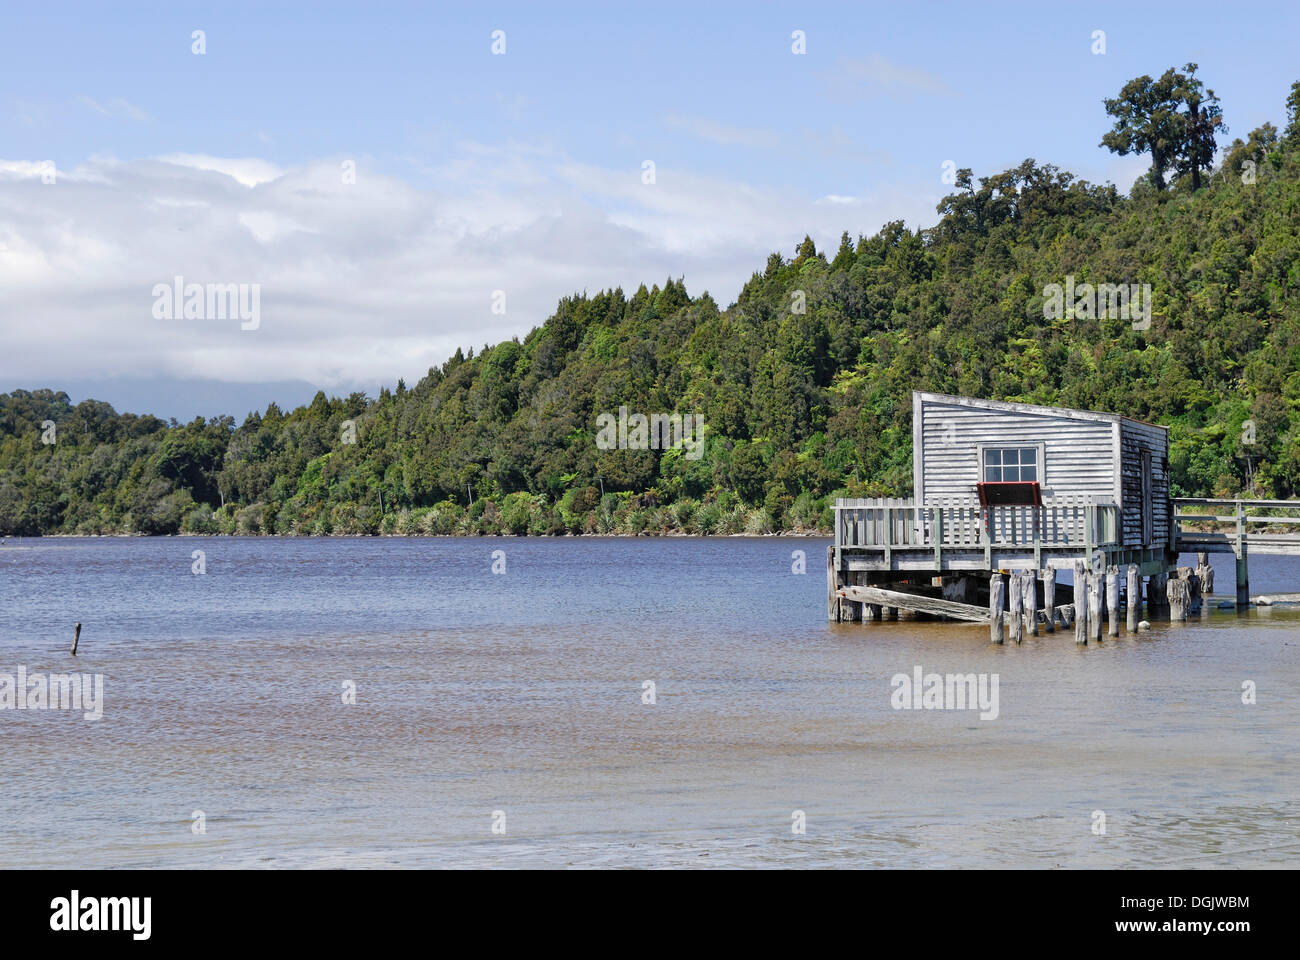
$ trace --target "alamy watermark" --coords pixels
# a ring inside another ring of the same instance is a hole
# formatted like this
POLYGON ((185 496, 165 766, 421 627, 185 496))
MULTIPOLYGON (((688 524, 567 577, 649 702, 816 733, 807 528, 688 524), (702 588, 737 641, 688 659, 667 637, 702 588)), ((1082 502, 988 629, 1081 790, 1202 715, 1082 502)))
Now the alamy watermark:
POLYGON ((203 284, 185 282, 183 276, 176 276, 171 284, 161 283, 154 285, 151 292, 154 299, 152 314, 155 319, 164 320, 182 319, 209 320, 240 319, 242 331, 257 330, 260 326, 260 284, 254 283, 203 284))
POLYGON ((1135 330, 1149 329, 1151 317, 1151 284, 1137 284, 1085 283, 1076 285, 1074 275, 1066 275, 1065 284, 1050 283, 1044 287, 1043 317, 1050 320, 1066 318, 1075 319, 1118 319, 1131 321, 1135 330))
POLYGON ((44 709, 83 710, 83 719, 93 721, 101 719, 103 714, 103 674, 28 674, 26 665, 19 665, 16 675, 0 673, 0 710, 40 710, 44 709))
POLYGON ((996 720, 999 713, 999 674, 925 674, 921 665, 916 665, 912 675, 897 673, 891 679, 891 706, 896 710, 980 710, 980 720, 996 720))
POLYGON ((629 414, 626 406, 619 406, 617 418, 613 413, 600 413, 596 419, 597 430, 596 445, 599 450, 629 449, 636 450, 669 450, 681 445, 686 460, 699 460, 704 454, 704 416, 698 413, 684 415, 657 413, 647 415, 639 413, 629 414))

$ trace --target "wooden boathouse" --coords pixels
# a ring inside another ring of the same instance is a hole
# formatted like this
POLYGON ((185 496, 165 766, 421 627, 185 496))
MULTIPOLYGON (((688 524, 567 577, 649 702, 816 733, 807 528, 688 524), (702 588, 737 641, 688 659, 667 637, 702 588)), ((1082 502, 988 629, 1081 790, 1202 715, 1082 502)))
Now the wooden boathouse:
MULTIPOLYGON (((1246 524, 1300 522, 1276 517, 1246 517, 1246 506, 1300 508, 1300 503, 1265 501, 1178 501, 1170 496, 1168 428, 1114 414, 918 392, 913 394, 913 498, 903 499, 839 499, 835 506, 835 540, 828 548, 828 618, 838 622, 926 614, 990 623, 995 642, 1001 642, 1003 621, 1017 641, 1024 629, 1074 624, 1077 641, 1100 636, 1102 618, 1109 614, 1111 635, 1116 635, 1122 594, 1130 630, 1137 629, 1144 580, 1150 611, 1171 610, 1175 620, 1197 611, 1214 584, 1207 553, 1227 549, 1237 555, 1237 608, 1249 604, 1246 524), (1235 515, 1179 515, 1178 506, 1234 502, 1235 515), (1235 533, 1182 530, 1185 523, 1235 523, 1235 533), (1064 567, 1073 579, 1073 603, 1058 595, 1056 575, 1064 567), (1177 567, 1180 552, 1198 552, 1198 567, 1177 567)), ((1265 552, 1300 552, 1300 537, 1282 535, 1264 541, 1284 547, 1265 552)))

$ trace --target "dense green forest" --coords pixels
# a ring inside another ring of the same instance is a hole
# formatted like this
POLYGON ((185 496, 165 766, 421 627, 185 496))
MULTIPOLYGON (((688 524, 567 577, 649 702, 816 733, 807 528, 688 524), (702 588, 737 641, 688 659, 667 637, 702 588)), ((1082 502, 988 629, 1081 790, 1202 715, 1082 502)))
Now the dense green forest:
POLYGON ((1160 152, 1128 196, 1035 161, 980 179, 960 169, 933 228, 913 231, 899 221, 821 252, 806 237, 789 258, 774 252, 725 311, 706 293, 691 297, 683 281, 564 297, 552 317, 525 337, 453 356, 414 386, 336 399, 320 394, 306 407, 175 424, 47 390, 0 395, 0 534, 107 533, 375 534, 748 533, 828 530, 833 497, 909 494, 911 393, 915 389, 1117 412, 1170 426, 1175 495, 1293 497, 1300 491, 1300 85, 1291 88, 1284 130, 1267 124, 1229 145, 1218 168, 1209 166, 1215 130, 1224 131, 1211 90, 1202 92, 1191 71, 1135 81, 1105 106, 1117 124, 1102 143, 1117 152, 1160 152), (601 450, 595 442, 599 413, 630 411, 702 413, 706 426, 702 457, 692 459, 682 450, 601 450), (1147 330, 1125 320, 1044 316, 1045 287, 1069 277, 1077 283, 1149 283, 1153 300, 1147 330), (1159 95, 1189 103, 1186 125, 1170 133, 1143 124, 1142 108, 1159 95), (1167 149, 1171 137, 1186 140, 1186 150, 1167 149))

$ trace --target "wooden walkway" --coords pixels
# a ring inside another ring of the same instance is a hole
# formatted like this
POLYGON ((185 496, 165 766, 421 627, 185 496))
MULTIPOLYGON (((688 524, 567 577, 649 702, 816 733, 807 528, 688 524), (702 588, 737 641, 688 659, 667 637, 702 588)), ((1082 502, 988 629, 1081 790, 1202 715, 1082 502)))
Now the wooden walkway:
POLYGON ((989 622, 994 615, 979 605, 935 597, 915 584, 932 582, 935 586, 990 576, 989 591, 1009 571, 1027 571, 1040 586, 1023 588, 1031 592, 1053 590, 1057 569, 1081 571, 1083 576, 1114 577, 1124 570, 1125 596, 1135 581, 1140 603, 1141 579, 1150 579, 1149 592, 1159 592, 1155 605, 1163 606, 1166 588, 1181 601, 1182 580, 1198 603, 1203 583, 1207 593, 1214 580, 1208 553, 1232 553, 1236 560, 1236 607, 1250 606, 1248 554, 1300 556, 1300 501, 1175 498, 1168 502, 1168 541, 1137 547, 1125 544, 1117 504, 1085 498, 1060 498, 1040 506, 982 505, 972 499, 943 499, 919 503, 911 499, 839 500, 835 506, 835 542, 828 551, 828 616, 840 620, 841 600, 862 619, 875 619, 881 612, 902 610, 976 622, 989 622), (1197 568, 1176 566, 1181 554, 1198 554, 1197 568))

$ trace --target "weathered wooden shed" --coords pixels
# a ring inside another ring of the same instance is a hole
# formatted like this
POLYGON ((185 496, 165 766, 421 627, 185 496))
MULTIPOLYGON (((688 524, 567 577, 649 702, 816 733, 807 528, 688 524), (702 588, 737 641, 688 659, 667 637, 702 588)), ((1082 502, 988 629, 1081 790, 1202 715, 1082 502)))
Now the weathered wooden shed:
POLYGON ((1161 592, 1168 572, 1177 562, 1177 538, 1170 495, 1167 428, 1108 413, 917 392, 913 394, 913 497, 904 499, 840 499, 835 506, 835 541, 828 554, 828 583, 832 614, 836 598, 857 600, 862 608, 901 597, 898 608, 962 617, 961 605, 988 599, 1003 574, 1021 571, 1028 581, 1011 580, 1013 600, 1028 590, 1027 604, 1050 612, 1055 605, 1055 573, 1060 567, 1101 576, 1127 568, 1130 591, 1138 577, 1149 576, 1161 592))
POLYGON ((915 500, 927 503, 946 498, 976 498, 982 503, 1036 505, 1078 500, 1118 506, 1118 545, 1129 549, 1169 547, 1171 507, 1168 474, 1168 428, 1107 413, 917 392, 913 394, 913 468, 915 500))

